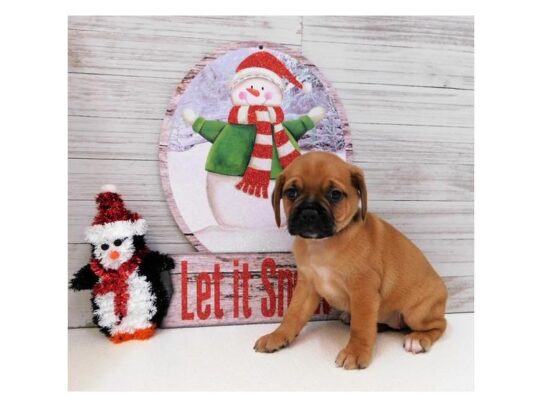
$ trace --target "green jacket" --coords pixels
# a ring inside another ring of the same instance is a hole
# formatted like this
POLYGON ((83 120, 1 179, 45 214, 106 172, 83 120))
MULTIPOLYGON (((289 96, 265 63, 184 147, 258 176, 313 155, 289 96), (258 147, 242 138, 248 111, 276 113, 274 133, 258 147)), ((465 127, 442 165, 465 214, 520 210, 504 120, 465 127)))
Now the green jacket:
MULTIPOLYGON (((198 117, 192 126, 193 130, 201 135, 207 140, 213 144, 208 155, 205 167, 207 171, 220 174, 234 176, 243 176, 251 158, 256 136, 256 125, 232 124, 216 120, 206 120, 202 117, 198 117)), ((297 141, 308 131, 316 126, 309 116, 303 116, 295 120, 286 121, 282 123, 286 133, 295 148, 299 150, 297 141)), ((275 179, 282 171, 276 147, 273 140, 273 152, 271 174, 271 178, 275 179)))

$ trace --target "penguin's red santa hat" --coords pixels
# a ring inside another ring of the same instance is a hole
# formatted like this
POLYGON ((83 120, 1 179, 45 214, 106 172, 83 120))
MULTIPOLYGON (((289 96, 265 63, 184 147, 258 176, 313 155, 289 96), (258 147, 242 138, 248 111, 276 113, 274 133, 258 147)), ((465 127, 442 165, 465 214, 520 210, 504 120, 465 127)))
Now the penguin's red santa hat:
POLYGON ((114 185, 105 185, 101 188, 101 192, 96 196, 97 209, 98 211, 91 226, 86 231, 86 241, 93 244, 99 244, 121 238, 131 237, 137 235, 144 235, 147 230, 147 222, 138 213, 129 211, 125 206, 121 196, 114 185))
POLYGON ((286 84, 297 87, 307 93, 311 91, 312 87, 311 83, 301 83, 287 67, 285 64, 272 54, 266 51, 259 51, 251 54, 242 61, 237 68, 235 73, 229 84, 231 90, 239 83, 248 79, 257 78, 267 79, 277 85, 281 90, 285 90, 286 84))

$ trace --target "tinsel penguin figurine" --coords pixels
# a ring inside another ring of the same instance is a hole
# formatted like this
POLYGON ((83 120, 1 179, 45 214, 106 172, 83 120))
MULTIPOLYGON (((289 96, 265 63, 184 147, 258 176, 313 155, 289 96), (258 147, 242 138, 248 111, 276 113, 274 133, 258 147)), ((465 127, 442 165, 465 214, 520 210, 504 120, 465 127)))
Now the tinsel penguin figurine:
POLYGON ((147 230, 147 223, 139 214, 128 210, 114 186, 106 184, 96 198, 98 212, 91 226, 86 230, 86 239, 92 246, 90 263, 79 270, 70 282, 70 288, 77 290, 92 289, 92 297, 93 321, 112 342, 117 343, 135 339, 147 339, 151 337, 167 313, 172 291, 169 270, 174 269, 174 261, 170 256, 147 249, 144 237, 147 230))

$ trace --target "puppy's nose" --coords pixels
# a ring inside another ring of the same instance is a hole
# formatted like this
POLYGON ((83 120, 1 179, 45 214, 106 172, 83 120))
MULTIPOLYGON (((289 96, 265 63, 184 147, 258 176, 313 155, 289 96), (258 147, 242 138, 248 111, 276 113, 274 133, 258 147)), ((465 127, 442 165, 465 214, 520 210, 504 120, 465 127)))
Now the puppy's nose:
POLYGON ((305 209, 301 212, 300 217, 303 222, 312 223, 316 222, 318 219, 318 214, 317 210, 313 209, 305 209))

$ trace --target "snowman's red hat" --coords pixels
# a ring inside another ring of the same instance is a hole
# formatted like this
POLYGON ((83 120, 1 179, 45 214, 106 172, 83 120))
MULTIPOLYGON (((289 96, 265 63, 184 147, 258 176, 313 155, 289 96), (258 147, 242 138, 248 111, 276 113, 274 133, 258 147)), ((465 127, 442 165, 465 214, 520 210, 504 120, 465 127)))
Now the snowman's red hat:
POLYGON ((313 89, 310 83, 301 83, 285 65, 285 64, 272 54, 266 51, 261 51, 251 54, 242 61, 237 68, 236 72, 230 82, 230 90, 239 83, 247 79, 256 78, 263 78, 269 80, 277 85, 283 90, 285 89, 285 82, 289 82, 292 85, 301 89, 305 92, 309 92, 313 89))
POLYGON ((144 235, 147 230, 147 225, 145 220, 137 213, 129 211, 125 206, 121 197, 117 192, 116 187, 112 185, 104 185, 102 190, 96 197, 97 208, 98 210, 91 227, 87 228, 86 238, 89 243, 98 244, 107 241, 138 235, 144 235))

